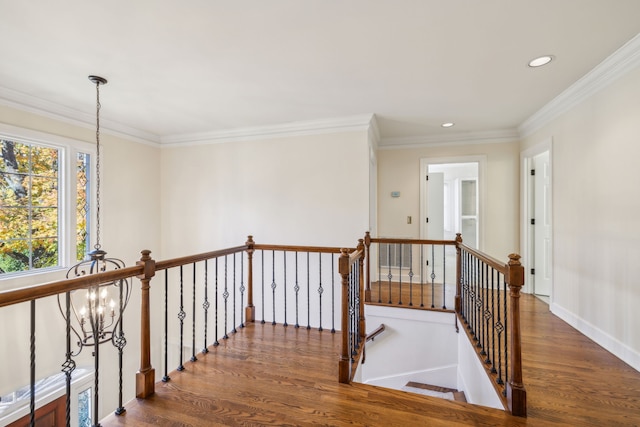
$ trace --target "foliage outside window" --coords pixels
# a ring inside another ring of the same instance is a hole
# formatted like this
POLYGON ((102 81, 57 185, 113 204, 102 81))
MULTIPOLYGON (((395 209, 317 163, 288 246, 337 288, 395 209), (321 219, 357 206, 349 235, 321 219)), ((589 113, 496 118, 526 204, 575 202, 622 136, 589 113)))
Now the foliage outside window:
POLYGON ((76 210, 75 221, 77 238, 70 243, 76 247, 71 249, 72 259, 83 259, 89 243, 88 221, 89 155, 82 153, 77 154, 75 176, 65 174, 64 157, 62 148, 11 139, 0 138, 0 277, 5 274, 31 271, 61 266, 67 261, 62 259, 62 247, 69 241, 62 238, 65 210, 62 203, 62 176, 69 176, 76 185, 76 210))

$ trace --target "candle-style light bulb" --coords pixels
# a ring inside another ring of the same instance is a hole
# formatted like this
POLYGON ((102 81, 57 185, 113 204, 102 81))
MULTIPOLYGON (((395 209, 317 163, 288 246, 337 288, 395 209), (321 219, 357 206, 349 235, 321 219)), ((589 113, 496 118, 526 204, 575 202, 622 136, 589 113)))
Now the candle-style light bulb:
POLYGON ((113 299, 111 299, 109 304, 110 308, 110 313, 112 317, 115 315, 115 303, 113 299))
POLYGON ((84 306, 82 306, 79 311, 82 321, 83 320, 85 319, 86 311, 86 307, 84 306))
POLYGON ((107 298, 108 293, 106 289, 104 289, 102 290, 100 295, 103 300, 107 298))

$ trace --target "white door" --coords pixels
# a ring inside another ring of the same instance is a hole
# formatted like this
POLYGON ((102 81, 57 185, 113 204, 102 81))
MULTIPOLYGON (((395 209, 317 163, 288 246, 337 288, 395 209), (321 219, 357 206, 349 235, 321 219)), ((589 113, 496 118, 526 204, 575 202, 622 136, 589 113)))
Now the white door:
POLYGON ((435 239, 440 240, 444 239, 444 173, 440 172, 430 172, 427 177, 427 204, 426 208, 427 216, 426 220, 427 230, 427 239, 435 239))
POLYGON ((534 249, 533 247, 534 260, 533 264, 534 272, 533 276, 534 287, 533 285, 534 294, 548 296, 550 295, 551 291, 552 236, 551 235, 552 224, 551 207, 551 175, 549 157, 549 152, 546 151, 533 157, 533 165, 534 175, 532 175, 533 183, 533 199, 534 205, 532 222, 534 249))

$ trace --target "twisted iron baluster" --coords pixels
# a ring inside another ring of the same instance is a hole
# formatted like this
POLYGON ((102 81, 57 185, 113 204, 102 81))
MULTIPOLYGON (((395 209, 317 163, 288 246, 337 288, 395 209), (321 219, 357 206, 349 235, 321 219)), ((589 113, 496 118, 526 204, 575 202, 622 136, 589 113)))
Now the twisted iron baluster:
POLYGON ((491 326, 491 322, 495 314, 495 270, 493 267, 491 270, 491 315, 488 320, 487 328, 490 328, 491 334, 491 352, 488 356, 486 363, 491 365, 491 373, 495 374, 496 372, 495 366, 493 362, 495 359, 495 351, 496 353, 495 344, 495 329, 491 326))
POLYGON ((241 328, 245 328, 244 317, 244 310, 242 310, 242 308, 244 300, 244 292, 246 289, 244 283, 244 256, 240 256, 240 276, 241 280, 240 291, 240 303, 241 307, 240 312, 240 319, 241 323, 240 324, 241 328))
POLYGON ((124 413, 125 409, 123 405, 123 351, 126 344, 123 327, 123 314, 124 310, 123 301, 123 289, 124 287, 123 280, 120 280, 119 286, 119 317, 118 334, 115 343, 118 350, 119 369, 118 370, 119 385, 118 398, 118 406, 115 412, 116 415, 120 415, 124 413))
MULTIPOLYGON (((508 384, 509 372, 508 368, 509 364, 509 358, 508 339, 509 335, 508 328, 508 321, 509 315, 507 302, 508 290, 506 278, 503 274, 503 285, 504 293, 503 291, 504 299, 504 318, 505 330, 504 339, 505 365, 504 378, 505 384, 508 384)), ((503 396, 506 396, 507 389, 506 386, 502 392, 503 396)))
POLYGON ((500 278, 501 274, 499 272, 497 277, 498 281, 498 291, 497 298, 498 302, 497 313, 497 321, 494 327, 497 332, 498 336, 498 365, 496 383, 500 385, 504 384, 502 377, 502 333, 505 328, 502 322, 501 313, 501 304, 500 297, 501 293, 500 286, 500 278))

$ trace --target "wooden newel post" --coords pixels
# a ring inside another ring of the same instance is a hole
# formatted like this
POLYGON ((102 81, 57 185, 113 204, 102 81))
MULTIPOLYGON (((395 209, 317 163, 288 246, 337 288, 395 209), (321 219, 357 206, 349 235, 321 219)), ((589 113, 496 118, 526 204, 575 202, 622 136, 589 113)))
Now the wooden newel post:
POLYGON ((150 280, 155 274, 155 261, 151 259, 149 250, 143 250, 141 260, 135 264, 144 266, 144 270, 142 275, 138 276, 141 282, 141 341, 140 368, 136 375, 136 397, 143 399, 155 393, 155 371, 151 365, 150 328, 150 280))
POLYGON ((461 301, 462 279, 462 261, 460 244, 464 241, 463 240, 460 233, 456 233, 456 286, 455 305, 455 309, 456 313, 461 314, 461 301))
POLYGON ((364 243, 365 247, 366 273, 365 302, 371 302, 371 283, 370 274, 371 276, 370 249, 371 241, 370 232, 366 231, 365 236, 364 243))
POLYGON ((245 310, 245 316, 247 322, 255 322, 255 307, 253 303, 253 256, 255 243, 253 239, 253 236, 249 235, 247 240, 245 244, 248 246, 247 251, 247 297, 247 306, 245 310))
POLYGON ((510 368, 510 377, 507 386, 507 398, 509 409, 513 415, 526 417, 526 391, 523 383, 522 368, 521 326, 519 302, 521 289, 524 283, 524 269, 519 260, 521 255, 515 254, 509 254, 507 281, 510 291, 510 305, 511 303, 510 318, 511 325, 510 332, 510 353, 511 357, 510 368))
POLYGON ((339 273, 342 278, 342 288, 341 323, 342 342, 339 363, 339 382, 344 383, 349 383, 350 375, 349 334, 349 293, 348 289, 349 285, 349 263, 350 259, 348 249, 342 248, 340 257, 339 258, 339 273))
POLYGON ((359 308, 359 324, 360 342, 364 344, 366 337, 366 329, 364 307, 365 309, 365 304, 362 298, 366 294, 364 289, 365 285, 364 266, 365 248, 363 239, 359 239, 359 243, 357 247, 357 251, 362 252, 358 262, 359 270, 359 288, 358 292, 359 294, 358 298, 360 299, 359 308))

